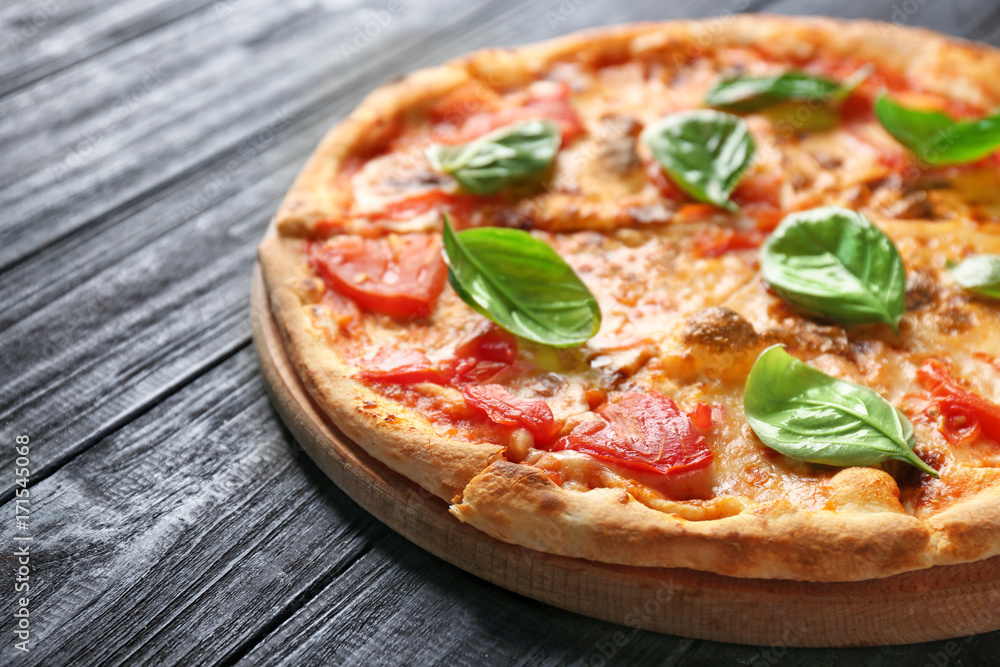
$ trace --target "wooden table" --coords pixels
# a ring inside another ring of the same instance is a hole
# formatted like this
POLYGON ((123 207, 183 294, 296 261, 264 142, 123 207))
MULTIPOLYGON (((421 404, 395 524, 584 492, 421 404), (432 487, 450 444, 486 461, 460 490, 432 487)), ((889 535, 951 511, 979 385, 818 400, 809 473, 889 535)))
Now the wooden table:
POLYGON ((795 648, 796 634, 776 648, 736 646, 640 632, 550 608, 476 579, 411 545, 355 505, 302 454, 268 403, 250 340, 248 297, 254 249, 286 188, 322 134, 381 81, 489 45, 515 45, 594 25, 634 20, 708 16, 745 9, 889 19, 1000 45, 1000 9, 988 0, 935 1, 919 0, 663 0, 638 2, 438 0, 365 3, 336 0, 6 0, 0 7, 0 445, 4 596, 0 664, 74 665, 149 664, 654 664, 674 665, 761 664, 979 665, 1000 654, 1000 633, 925 645, 839 651, 795 648), (28 654, 15 649, 18 596, 28 596, 28 654), (29 497, 19 499, 17 438, 28 437, 29 497), (14 593, 18 566, 27 559, 29 593, 14 593))

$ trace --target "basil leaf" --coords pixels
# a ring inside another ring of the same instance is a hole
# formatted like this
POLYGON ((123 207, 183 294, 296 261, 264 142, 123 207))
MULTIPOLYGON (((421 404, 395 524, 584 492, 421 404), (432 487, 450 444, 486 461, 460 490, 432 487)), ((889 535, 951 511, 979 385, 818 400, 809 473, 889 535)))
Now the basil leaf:
POLYGON ((949 271, 958 283, 963 287, 978 294, 995 299, 1000 299, 1000 255, 976 255, 966 259, 959 263, 948 262, 949 271))
POLYGON ((745 121, 737 116, 712 110, 702 109, 671 114, 644 129, 640 138, 673 181, 695 199, 712 204, 736 212, 737 206, 728 199, 753 158, 754 145, 745 121))
POLYGON ((555 346, 568 346, 582 343, 599 331, 601 315, 597 301, 573 270, 549 245, 521 230, 486 227, 469 229, 456 233, 445 215, 444 226, 444 256, 449 268, 449 280, 458 295, 478 312, 512 333, 535 342, 555 346))
POLYGON ((745 414, 752 429, 767 446, 793 459, 814 463, 845 467, 874 465, 890 459, 904 461, 935 477, 939 476, 935 470, 921 460, 912 450, 915 439, 912 425, 903 414, 872 389, 832 377, 792 357, 779 344, 764 351, 751 370, 745 386, 744 403, 745 414))
POLYGON ((547 169, 557 154, 561 143, 561 133, 558 125, 552 121, 535 119, 516 123, 492 132, 469 143, 454 146, 438 144, 431 146, 427 151, 428 158, 435 169, 452 175, 465 190, 474 194, 488 195, 519 182, 532 175, 547 169))
POLYGON ((761 249, 762 272, 767 282, 785 301, 810 315, 826 317, 843 324, 883 322, 890 324, 898 333, 898 324, 905 309, 905 270, 896 247, 888 237, 860 213, 837 207, 822 207, 787 215, 761 249))
POLYGON ((871 73, 872 67, 863 67, 842 82, 798 72, 790 72, 779 75, 759 76, 740 76, 720 81, 708 94, 704 104, 718 109, 740 113, 745 113, 766 110, 766 114, 776 121, 790 124, 790 130, 823 130, 834 126, 839 121, 839 110, 843 102, 871 73))
POLYGON ((875 103, 875 112, 883 127, 897 140, 928 165, 939 166, 973 162, 994 152, 1000 145, 1000 114, 973 121, 956 121, 939 111, 911 109, 898 104, 883 94, 875 103))
POLYGON ((743 113, 756 111, 788 100, 827 102, 840 90, 840 83, 829 79, 796 72, 790 72, 781 75, 761 76, 741 76, 724 80, 717 84, 708 94, 705 100, 706 105, 718 109, 743 113))

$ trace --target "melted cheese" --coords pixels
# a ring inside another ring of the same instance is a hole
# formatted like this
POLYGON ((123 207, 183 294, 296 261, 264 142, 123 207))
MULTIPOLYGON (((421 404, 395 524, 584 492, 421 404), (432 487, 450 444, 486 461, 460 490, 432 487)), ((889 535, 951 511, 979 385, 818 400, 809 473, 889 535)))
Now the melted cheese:
MULTIPOLYGON (((947 505, 937 481, 923 484, 904 466, 884 465, 904 488, 902 507, 891 475, 873 470, 871 478, 849 477, 835 469, 794 462, 764 447, 746 425, 741 401, 746 374, 764 347, 781 341, 798 357, 835 376, 872 387, 913 418, 919 454, 938 461, 946 479, 1000 466, 1000 442, 951 448, 909 395, 919 391, 915 370, 928 355, 946 358, 977 393, 1000 403, 1000 369, 982 361, 982 354, 1000 358, 1000 306, 966 296, 946 275, 944 262, 973 252, 1000 253, 1000 174, 992 166, 923 172, 907 165, 905 152, 869 117, 822 132, 781 133, 773 118, 754 114, 747 118, 759 152, 750 174, 773 179, 785 210, 836 202, 867 211, 898 246, 910 277, 920 279, 897 336, 886 326, 835 327, 798 316, 768 290, 761 277, 755 248, 705 256, 701 244, 707 232, 753 230, 758 221, 746 214, 685 215, 682 200, 665 196, 640 166, 651 158, 635 143, 637 129, 671 111, 698 107, 720 72, 785 70, 750 50, 730 50, 684 63, 634 62, 592 70, 572 63, 559 64, 549 76, 570 83, 572 104, 589 133, 561 152, 549 185, 519 200, 480 206, 471 224, 506 224, 523 220, 568 261, 599 300, 604 319, 600 332, 579 349, 558 350, 522 343, 515 372, 505 375, 504 385, 517 396, 545 399, 558 419, 569 421, 590 410, 589 393, 655 389, 675 398, 684 411, 704 402, 714 406, 715 421, 708 442, 716 457, 710 469, 674 479, 640 473, 574 452, 551 454, 533 448, 523 433, 487 429, 464 411, 455 390, 426 385, 380 388, 389 396, 421 411, 442 435, 507 444, 509 458, 542 467, 568 488, 618 487, 647 504, 692 518, 713 518, 757 504, 787 503, 809 509, 905 508, 914 514, 947 505), (736 338, 730 329, 710 330, 718 313, 739 324, 736 338), (879 487, 870 497, 844 490, 879 487)), ((431 318, 420 325, 366 313, 349 336, 330 339, 337 355, 349 359, 369 359, 381 345, 413 346, 437 361, 449 357, 456 342, 480 330, 485 320, 446 288, 431 318)), ((455 191, 451 179, 431 174, 422 153, 432 132, 429 124, 412 128, 396 152, 372 159, 351 179, 355 213, 365 221, 387 205, 434 187, 455 191)), ((398 231, 435 228, 437 215, 434 211, 399 223, 398 231)))

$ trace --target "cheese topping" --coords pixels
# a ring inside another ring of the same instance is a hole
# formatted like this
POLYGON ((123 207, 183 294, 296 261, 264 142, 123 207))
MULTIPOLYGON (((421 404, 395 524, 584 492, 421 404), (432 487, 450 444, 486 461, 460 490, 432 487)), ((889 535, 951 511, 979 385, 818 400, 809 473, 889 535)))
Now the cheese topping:
MULTIPOLYGON (((667 179, 637 137, 643 127, 670 112, 699 107, 720 74, 781 72, 794 68, 748 49, 724 49, 679 63, 651 58, 598 67, 566 62, 545 74, 550 80, 521 89, 459 90, 425 117, 412 119, 385 153, 372 158, 346 180, 352 197, 349 215, 334 229, 393 239, 395 234, 438 234, 442 210, 463 226, 496 225, 527 229, 553 247, 573 268, 599 301, 604 321, 598 334, 579 347, 555 349, 518 340, 513 362, 463 357, 456 348, 493 327, 446 286, 428 315, 415 320, 346 306, 330 286, 313 311, 339 357, 354 360, 360 374, 383 348, 420 352, 428 365, 409 377, 445 378, 437 381, 372 383, 379 391, 423 414, 441 436, 506 445, 508 459, 539 467, 567 489, 613 487, 653 507, 689 518, 709 519, 780 502, 811 510, 937 512, 963 495, 1000 482, 1000 442, 984 437, 957 445, 946 439, 932 399, 917 380, 917 370, 930 356, 945 360, 971 391, 996 405, 1000 394, 1000 305, 965 294, 948 276, 944 263, 975 253, 1000 253, 1000 171, 993 157, 962 168, 924 169, 880 127, 869 108, 879 87, 948 103, 934 94, 902 89, 896 72, 876 72, 854 94, 835 129, 807 132, 799 116, 747 115, 758 156, 732 196, 741 209, 735 214, 692 201, 667 179), (741 400, 747 373, 762 350, 775 343, 828 374, 873 388, 907 415, 916 428, 916 453, 942 473, 938 482, 894 462, 871 469, 834 469, 791 460, 765 447, 747 426, 741 400), (757 247, 786 212, 833 203, 863 211, 897 244, 908 274, 907 308, 897 336, 885 325, 844 327, 800 316, 770 291, 760 275, 757 247), (712 454, 710 465, 677 475, 664 475, 535 441, 526 428, 494 424, 461 400, 462 372, 484 384, 498 384, 517 398, 543 400, 566 435, 594 415, 599 406, 628 392, 661 392, 686 413, 712 416, 703 437, 712 454), (536 187, 472 199, 449 177, 433 172, 423 152, 433 141, 457 142, 498 123, 532 116, 550 117, 562 123, 564 145, 550 174, 536 187)), ((794 67, 824 74, 822 62, 794 67)))

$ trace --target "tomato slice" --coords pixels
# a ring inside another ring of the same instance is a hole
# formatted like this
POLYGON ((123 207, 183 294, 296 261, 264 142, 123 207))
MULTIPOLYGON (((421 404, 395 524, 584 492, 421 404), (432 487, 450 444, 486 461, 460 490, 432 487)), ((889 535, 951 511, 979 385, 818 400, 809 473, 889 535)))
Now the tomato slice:
POLYGON ((940 411, 942 418, 939 429, 949 442, 956 443, 970 440, 970 435, 979 435, 975 428, 978 425, 984 435, 1000 443, 1000 406, 963 387, 943 362, 934 358, 926 360, 917 372, 917 378, 923 388, 930 392, 940 411))
POLYGON ((735 251, 759 248, 769 234, 759 229, 739 230, 728 228, 713 227, 697 234, 694 240, 694 246, 693 251, 696 256, 710 258, 718 257, 735 251))
POLYGON ((518 346, 516 336, 496 326, 456 346, 455 357, 447 363, 453 374, 453 382, 457 384, 475 383, 480 384, 489 383, 513 364, 516 358, 518 346))
POLYGON ((525 108, 525 118, 544 117, 555 121, 560 125, 562 136, 562 145, 566 146, 579 136, 585 133, 585 129, 579 117, 569 101, 570 88, 568 82, 542 82, 535 85, 532 90, 532 99, 525 108))
POLYGON ((703 403, 699 403, 693 412, 688 413, 695 427, 702 433, 710 433, 712 425, 712 407, 703 403))
POLYGON ((756 205, 765 206, 775 209, 781 209, 781 199, 780 194, 783 180, 777 175, 772 173, 753 173, 743 178, 733 191, 731 200, 743 209, 748 206, 756 205))
POLYGON ((550 119, 559 124, 562 137, 562 145, 565 146, 584 133, 585 129, 569 100, 570 86, 564 82, 546 82, 533 86, 528 100, 523 106, 502 108, 473 113, 464 118, 460 128, 450 130, 446 127, 438 127, 434 133, 435 138, 444 143, 455 144, 468 142, 483 135, 516 122, 533 119, 550 119))
POLYGON ((485 199, 471 195, 452 194, 437 190, 431 190, 414 196, 387 204, 384 212, 384 216, 394 220, 405 220, 430 210, 447 211, 461 226, 471 219, 477 205, 485 199))
POLYGON ((402 384, 409 384, 421 382, 430 382, 442 384, 447 380, 447 373, 433 364, 426 355, 419 351, 411 349, 404 349, 391 346, 381 347, 376 355, 356 377, 369 381, 402 384))
MULTIPOLYGON (((554 450, 570 449, 641 471, 669 475, 692 471, 709 466, 714 458, 704 438, 698 431, 690 416, 679 410, 672 399, 654 390, 646 392, 627 392, 617 400, 605 403, 596 411, 600 419, 583 422, 555 443, 554 450)), ((698 421, 704 421, 703 412, 698 421)))
POLYGON ((971 355, 975 358, 988 364, 994 368, 995 370, 1000 371, 1000 360, 990 355, 980 352, 975 352, 971 355))
POLYGON ((456 347, 455 353, 458 358, 473 357, 478 360, 503 363, 508 365, 513 363, 516 357, 518 346, 516 337, 509 332, 498 327, 491 327, 490 329, 463 342, 456 347))
MULTIPOLYGON (((643 167, 649 180, 659 192, 662 197, 671 201, 682 201, 689 196, 675 184, 666 174, 661 164, 654 159, 643 160, 643 167)), ((713 210, 719 210, 711 204, 713 210)), ((699 209, 703 214, 706 209, 699 209)))
POLYGON ((480 385, 468 385, 462 388, 462 393, 468 405, 486 414, 490 420, 498 424, 525 428, 531 433, 535 441, 536 446, 547 443, 555 437, 561 428, 561 424, 555 420, 552 411, 544 400, 519 398, 512 395, 501 384, 480 385))
POLYGON ((409 234, 375 239, 351 236, 337 237, 311 246, 311 256, 316 270, 329 286, 369 310, 397 317, 421 317, 429 315, 444 285, 447 270, 441 254, 440 241, 430 234, 409 234))

